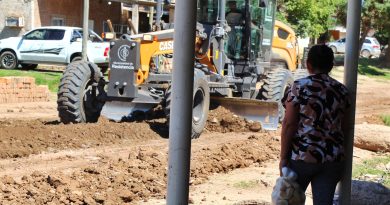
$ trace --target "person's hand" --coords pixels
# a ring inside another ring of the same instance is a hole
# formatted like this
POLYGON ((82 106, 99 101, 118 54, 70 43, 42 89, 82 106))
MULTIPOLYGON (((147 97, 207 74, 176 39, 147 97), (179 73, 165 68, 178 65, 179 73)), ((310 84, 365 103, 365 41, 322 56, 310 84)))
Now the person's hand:
POLYGON ((286 159, 281 159, 279 163, 279 168, 280 176, 284 175, 282 173, 282 168, 287 166, 288 164, 288 160, 286 159))

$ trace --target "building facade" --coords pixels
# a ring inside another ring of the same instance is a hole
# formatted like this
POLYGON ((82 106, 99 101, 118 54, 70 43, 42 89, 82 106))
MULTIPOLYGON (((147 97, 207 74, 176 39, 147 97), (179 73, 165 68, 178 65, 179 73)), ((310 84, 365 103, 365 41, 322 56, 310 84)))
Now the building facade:
MULTIPOLYGON (((83 0, 4 0, 0 0, 0 39, 21 35, 32 29, 43 26, 71 26, 82 27, 83 7, 83 0)), ((123 13, 122 4, 117 2, 110 2, 106 0, 90 0, 90 4, 89 27, 99 34, 103 32, 105 22, 110 19, 113 24, 118 25, 122 25, 127 21, 124 18, 123 13)))
MULTIPOLYGON (((82 27, 83 11, 83 0, 0 0, 0 39, 22 35, 28 31, 35 28, 45 26, 69 26, 82 27)), ((131 19, 134 26, 137 32, 149 32, 152 28, 156 14, 156 10, 154 6, 157 0, 134 0, 134 3, 123 3, 119 0, 90 0, 89 23, 89 28, 93 30, 99 35, 105 32, 110 32, 107 20, 110 20, 113 25, 114 32, 119 35, 129 32, 128 19, 131 19)), ((173 23, 174 1, 165 1, 164 13, 161 19, 166 23, 173 23)))

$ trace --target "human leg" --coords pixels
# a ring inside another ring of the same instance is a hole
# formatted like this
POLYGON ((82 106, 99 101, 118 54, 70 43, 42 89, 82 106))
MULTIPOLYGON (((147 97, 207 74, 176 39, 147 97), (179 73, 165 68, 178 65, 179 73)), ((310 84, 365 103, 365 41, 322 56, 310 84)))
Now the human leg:
POLYGON ((305 192, 312 178, 318 171, 318 165, 316 164, 312 164, 301 161, 290 160, 289 164, 289 168, 293 170, 298 176, 297 182, 300 186, 301 190, 305 192))
POLYGON ((343 163, 341 162, 335 162, 331 163, 326 163, 322 165, 322 167, 321 171, 316 174, 312 179, 311 182, 313 197, 313 204, 316 205, 332 205, 333 203, 333 199, 337 183, 339 182, 342 176, 343 170, 343 163))

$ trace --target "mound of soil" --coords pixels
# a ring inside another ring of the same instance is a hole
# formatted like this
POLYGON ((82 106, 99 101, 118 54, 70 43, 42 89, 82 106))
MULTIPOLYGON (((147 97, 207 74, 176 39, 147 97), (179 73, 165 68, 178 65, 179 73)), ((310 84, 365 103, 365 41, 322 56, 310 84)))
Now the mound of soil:
POLYGON ((227 109, 221 106, 218 107, 218 108, 210 111, 208 117, 207 123, 206 126, 206 130, 216 132, 220 132, 224 133, 229 132, 242 132, 251 131, 256 132, 261 131, 261 124, 257 122, 255 122, 249 121, 241 117, 236 115, 227 109))
MULTIPOLYGON (((96 165, 83 167, 69 174, 58 172, 47 175, 39 172, 35 172, 30 175, 23 176, 20 181, 8 176, 3 176, 0 181, 0 196, 4 204, 118 204, 133 203, 140 200, 146 200, 151 197, 158 198, 163 198, 165 194, 167 178, 167 149, 151 145, 147 147, 137 148, 130 150, 128 158, 124 159, 101 159, 96 165)), ((255 163, 261 163, 270 159, 276 159, 279 151, 278 146, 279 142, 275 140, 268 134, 257 134, 243 140, 232 141, 225 143, 207 145, 199 149, 194 149, 191 167, 191 184, 197 184, 207 179, 208 176, 214 173, 225 173, 233 169, 238 168, 247 167, 255 163)))
MULTIPOLYGON (((14 158, 23 157, 44 152, 57 152, 58 150, 97 147, 105 145, 119 144, 127 140, 135 141, 140 140, 167 138, 169 129, 167 128, 165 117, 160 108, 147 113, 137 114, 133 119, 129 119, 125 122, 119 123, 111 122, 103 117, 100 118, 98 123, 78 124, 70 124, 66 125, 56 121, 49 121, 51 122, 36 120, 29 121, 19 120, 6 120, 0 121, 0 158, 14 158)), ((250 131, 257 132, 261 130, 261 125, 258 123, 250 122, 232 113, 223 107, 219 108, 210 112, 206 128, 206 130, 213 132, 241 132, 250 131)))
POLYGON ((118 144, 126 140, 135 140, 156 139, 160 138, 158 131, 151 129, 151 122, 114 123, 102 118, 98 123, 80 124, 73 124, 65 125, 56 121, 50 122, 46 122, 37 120, 29 121, 16 121, 10 120, 0 122, 0 158, 15 158, 28 156, 32 154, 40 154, 42 151, 55 152, 59 150, 96 147, 104 145, 118 144))
POLYGON ((376 152, 390 152, 390 127, 383 125, 378 125, 360 124, 355 126, 355 133, 354 146, 359 148, 376 152))

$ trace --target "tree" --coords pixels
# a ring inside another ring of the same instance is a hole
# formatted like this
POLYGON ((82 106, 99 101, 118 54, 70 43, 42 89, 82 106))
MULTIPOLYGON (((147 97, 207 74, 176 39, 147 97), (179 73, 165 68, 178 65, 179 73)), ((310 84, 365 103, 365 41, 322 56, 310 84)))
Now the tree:
POLYGON ((381 0, 383 1, 378 1, 376 4, 377 10, 378 8, 379 18, 375 20, 374 27, 378 32, 377 33, 377 34, 385 43, 387 38, 387 50, 384 57, 383 66, 390 67, 390 1, 386 0, 381 0))
POLYGON ((333 15, 336 8, 342 3, 346 0, 324 0, 320 1, 316 0, 278 0, 277 15, 277 19, 282 21, 291 25, 296 32, 298 36, 303 37, 308 37, 317 38, 335 24, 336 20, 333 15))
MULTIPOLYGON (((390 47, 390 0, 364 0, 363 3, 361 18, 361 29, 360 50, 362 46, 364 41, 367 36, 368 32, 373 28, 377 31, 376 36, 380 39, 382 44, 384 42, 390 47)), ((338 9, 336 13, 337 18, 340 23, 345 26, 347 17, 347 4, 345 1, 338 9)), ((387 53, 385 55, 385 61, 382 63, 386 66, 390 66, 390 49, 387 49, 387 53)))

